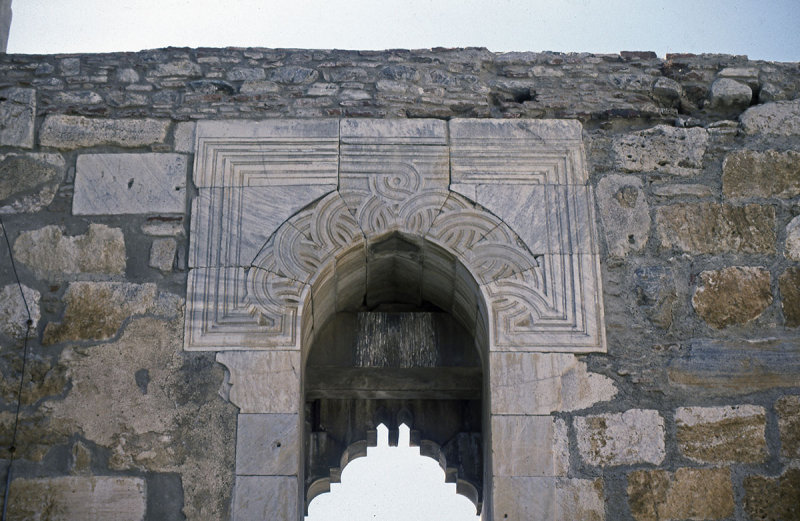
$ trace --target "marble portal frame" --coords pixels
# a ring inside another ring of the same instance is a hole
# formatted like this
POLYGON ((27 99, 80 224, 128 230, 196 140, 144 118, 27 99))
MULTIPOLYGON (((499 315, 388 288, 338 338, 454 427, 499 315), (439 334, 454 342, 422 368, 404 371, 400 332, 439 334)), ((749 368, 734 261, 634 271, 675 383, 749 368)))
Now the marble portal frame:
MULTIPOLYGON (((486 460, 486 505, 508 500, 508 491, 525 478, 546 479, 529 485, 544 505, 556 502, 557 480, 567 472, 557 461, 561 440, 550 414, 572 398, 562 395, 562 377, 575 366, 575 353, 606 352, 593 193, 588 183, 580 122, 568 120, 415 119, 411 120, 340 119, 302 120, 282 119, 257 121, 204 121, 196 124, 194 179, 199 194, 193 200, 184 350, 213 351, 229 371, 230 400, 239 407, 234 519, 297 520, 302 514, 302 367, 316 330, 336 310, 338 301, 367 287, 362 250, 394 232, 442 249, 455 258, 474 290, 446 299, 447 311, 464 320, 483 347, 484 375, 488 379, 484 431, 492 449, 486 460), (541 460, 528 469, 513 468, 502 436, 515 436, 520 429, 542 434, 541 460), (530 375, 502 369, 510 365, 529 368, 530 375)), ((484 508, 485 518, 492 519, 492 508, 484 508)))

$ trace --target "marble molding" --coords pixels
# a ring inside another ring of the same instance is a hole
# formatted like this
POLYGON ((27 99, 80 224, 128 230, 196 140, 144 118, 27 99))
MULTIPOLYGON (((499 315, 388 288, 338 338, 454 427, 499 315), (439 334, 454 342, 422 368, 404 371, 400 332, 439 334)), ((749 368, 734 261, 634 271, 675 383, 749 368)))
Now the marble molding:
POLYGON ((463 322, 476 336, 485 335, 489 351, 582 353, 606 351, 592 189, 587 180, 580 122, 563 120, 394 120, 324 120, 204 121, 196 123, 194 182, 199 192, 192 205, 185 350, 299 350, 313 338, 315 328, 351 301, 404 298, 367 283, 383 275, 380 262, 366 263, 367 256, 394 240, 413 243, 419 260, 396 272, 409 279, 401 281, 463 322))

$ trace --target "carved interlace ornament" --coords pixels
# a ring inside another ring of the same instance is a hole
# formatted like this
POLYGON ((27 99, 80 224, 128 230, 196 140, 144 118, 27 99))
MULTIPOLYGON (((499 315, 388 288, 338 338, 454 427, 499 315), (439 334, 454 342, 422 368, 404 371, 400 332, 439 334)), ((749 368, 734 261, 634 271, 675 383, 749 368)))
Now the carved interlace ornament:
POLYGON ((595 237, 592 188, 588 185, 579 122, 570 121, 457 120, 284 120, 253 122, 198 122, 194 178, 200 192, 193 205, 185 348, 189 350, 299 350, 331 314, 346 307, 387 298, 414 298, 401 293, 405 286, 454 315, 496 351, 588 352, 605 350, 598 253, 595 237), (390 244, 393 236, 418 248, 407 256, 398 250, 392 270, 403 282, 392 296, 373 284, 388 264, 377 261, 381 244, 390 244))

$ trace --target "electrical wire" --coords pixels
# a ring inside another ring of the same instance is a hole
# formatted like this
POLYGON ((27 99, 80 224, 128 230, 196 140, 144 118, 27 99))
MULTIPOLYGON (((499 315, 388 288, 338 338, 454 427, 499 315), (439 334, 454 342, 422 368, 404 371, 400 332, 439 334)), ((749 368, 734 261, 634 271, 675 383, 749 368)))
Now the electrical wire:
POLYGON ((33 323, 29 309, 15 264, 12 251, 7 232, 1 217, 0 218, 0 227, 6 243, 13 273, 15 277, 27 315, 26 328, 23 345, 23 355, 20 379, 17 395, 17 401, 12 434, 12 440, 9 449, 10 456, 6 475, 2 513, 1 521, 6 521, 9 495, 12 478, 13 463, 15 459, 17 434, 22 401, 22 395, 24 384, 28 354, 28 340, 31 328, 33 323))

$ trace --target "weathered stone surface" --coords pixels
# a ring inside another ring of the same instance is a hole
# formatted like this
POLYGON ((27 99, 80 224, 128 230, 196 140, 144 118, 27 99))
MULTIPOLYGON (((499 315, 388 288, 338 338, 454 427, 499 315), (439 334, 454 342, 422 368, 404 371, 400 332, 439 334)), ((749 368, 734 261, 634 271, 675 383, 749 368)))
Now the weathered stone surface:
POLYGON ((764 268, 744 266, 734 266, 720 270, 704 271, 700 273, 700 281, 692 298, 692 304, 697 313, 710 325, 715 328, 722 328, 736 324, 744 324, 760 316, 773 301, 770 285, 770 272, 764 268))
POLYGON ((664 266, 657 265, 638 268, 634 271, 634 280, 637 305, 655 325, 667 329, 672 325, 677 305, 677 294, 675 278, 671 270, 664 266))
POLYGON ((259 521, 263 520, 278 521, 295 521, 298 516, 298 489, 297 478, 266 476, 237 476, 234 493, 232 519, 234 521, 259 521))
POLYGON ((141 229, 142 233, 153 236, 160 237, 173 237, 183 235, 185 231, 182 218, 161 221, 160 218, 155 218, 156 220, 149 221, 142 225, 141 229))
POLYGON ((706 463, 756 463, 764 461, 768 455, 765 436, 766 422, 766 413, 763 407, 751 405, 720 407, 686 407, 678 408, 675 415, 679 451, 685 456, 696 461, 706 463))
POLYGON ((687 342, 680 355, 669 362, 667 370, 669 379, 673 386, 685 388, 692 398, 702 393, 703 396, 727 396, 740 395, 767 390, 773 388, 791 388, 797 386, 797 376, 800 372, 800 353, 797 349, 797 335, 791 334, 785 337, 750 338, 745 343, 740 338, 713 340, 704 339, 687 342))
POLYGON ((242 94, 251 95, 267 94, 279 92, 281 88, 277 83, 270 81, 261 81, 245 80, 238 91, 242 94))
POLYGON ((520 414, 547 415, 555 411, 577 410, 589 407, 598 402, 610 400, 615 396, 617 391, 612 380, 599 374, 588 372, 585 364, 572 354, 518 353, 492 353, 490 366, 491 370, 492 391, 492 414, 520 414))
POLYGON ((298 413, 300 400, 300 353, 296 351, 226 351, 217 354, 217 361, 225 365, 229 372, 229 381, 230 387, 229 398, 232 403, 240 408, 240 413, 298 413))
POLYGON ((196 122, 180 122, 174 127, 173 142, 173 148, 175 152, 194 154, 195 141, 196 122))
POLYGON ((117 80, 123 83, 134 83, 138 82, 140 77, 138 73, 135 69, 129 68, 122 68, 117 71, 115 75, 117 80))
POLYGON ((578 448, 583 459, 591 465, 605 466, 648 463, 657 465, 661 463, 665 456, 664 421, 658 412, 653 410, 632 409, 622 413, 575 417, 574 422, 577 434, 578 448))
POLYGON ((800 261, 800 216, 795 216, 786 227, 786 238, 784 254, 786 258, 793 260, 800 261))
POLYGON ((202 75, 202 67, 198 64, 185 59, 170 62, 157 64, 154 72, 154 76, 173 76, 194 77, 202 75))
POLYGON ((43 405, 49 429, 57 429, 68 437, 74 433, 108 451, 108 467, 115 470, 180 474, 184 497, 184 513, 188 519, 228 519, 234 460, 236 409, 217 395, 225 373, 210 355, 182 354, 182 317, 167 321, 146 317, 132 320, 117 341, 99 346, 66 348, 61 355, 61 364, 67 367, 71 387, 63 400, 49 401, 43 405))
POLYGON ((142 478, 132 477, 64 477, 31 479, 17 478, 12 481, 9 496, 8 514, 9 519, 30 520, 67 521, 83 520, 88 521, 143 521, 147 507, 145 482, 142 478))
POLYGON ((642 188, 642 182, 639 178, 632 176, 610 175, 605 177, 597 184, 596 197, 610 255, 622 257, 631 252, 641 251, 645 246, 649 237, 651 221, 648 204, 642 188))
POLYGON ((566 476, 569 469, 569 453, 567 443, 567 431, 565 421, 548 416, 505 416, 493 415, 491 428, 493 469, 496 476, 566 476))
POLYGON ((782 101, 767 103, 749 108, 740 116, 740 121, 746 134, 766 134, 788 136, 800 135, 800 99, 791 101, 782 101))
POLYGON ((77 161, 73 210, 74 215, 165 213, 183 213, 186 208, 186 176, 187 162, 185 156, 177 154, 90 154, 79 156, 77 161))
POLYGON ((791 198, 800 195, 800 153, 792 151, 784 152, 773 150, 762 152, 747 150, 738 150, 727 155, 723 163, 723 192, 725 196, 732 198, 765 197, 791 198))
POLYGON ((74 282, 69 285, 65 296, 66 308, 61 323, 50 322, 45 328, 43 340, 43 344, 51 344, 67 341, 94 340, 105 340, 114 337, 122 323, 129 317, 146 313, 166 317, 175 317, 182 306, 181 299, 171 294, 158 292, 156 284, 151 283, 139 284, 115 282, 74 282))
POLYGON ((714 192, 709 186, 701 184, 667 184, 665 185, 657 185, 651 187, 653 194, 660 197, 679 197, 683 196, 698 197, 708 197, 712 196, 714 192))
POLYGON ((23 338, 27 329, 28 311, 32 322, 30 329, 30 337, 36 336, 37 325, 41 317, 39 305, 41 296, 39 292, 24 285, 10 284, 0 289, 0 333, 15 339, 23 338))
POLYGON ((316 70, 298 66, 285 66, 274 69, 269 72, 269 79, 278 83, 289 84, 293 85, 311 83, 317 79, 318 75, 316 70))
POLYGON ((0 213, 28 213, 37 212, 52 202, 64 177, 65 163, 63 157, 57 154, 15 154, 0 157, 0 213))
POLYGON ((800 469, 796 468, 787 469, 781 476, 773 478, 761 476, 746 476, 743 482, 744 490, 743 505, 745 511, 752 521, 794 521, 800 518, 800 469))
POLYGON ((795 327, 800 326, 800 267, 793 266, 786 269, 779 277, 779 286, 781 298, 781 304, 786 327, 795 327))
POLYGON ((775 408, 778 415, 778 425, 780 434, 781 446, 780 454, 784 457, 794 459, 800 459, 800 396, 794 395, 787 395, 778 399, 775 404, 775 408))
POLYGON ((703 160, 708 143, 708 132, 701 128, 681 128, 659 125, 650 129, 634 132, 615 138, 612 144, 613 151, 616 157, 615 165, 622 170, 630 172, 654 172, 685 176, 696 175, 701 171, 703 160))
POLYGON ((663 470, 641 471, 631 472, 628 476, 628 488, 629 502, 632 514, 638 521, 703 520, 723 519, 734 515, 734 500, 730 469, 726 468, 710 468, 706 469, 680 468, 673 473, 663 470))
POLYGON ((771 253, 775 251, 775 211, 773 207, 753 204, 741 206, 724 205, 713 203, 682 203, 658 208, 656 214, 656 224, 660 240, 664 248, 676 248, 682 251, 693 254, 738 252, 745 253, 771 253))
POLYGON ((106 145, 125 147, 137 147, 160 143, 165 141, 169 124, 168 120, 144 119, 93 119, 79 116, 59 115, 47 115, 40 129, 39 142, 41 146, 53 147, 61 149, 70 149, 106 145))
POLYGON ((108 227, 102 224, 90 224, 86 234, 73 236, 65 236, 61 228, 53 225, 20 234, 14 243, 13 249, 16 260, 27 266, 35 272, 38 277, 53 280, 63 280, 80 273, 111 274, 124 274, 127 260, 124 237, 120 229, 108 227))
POLYGON ((154 239, 151 246, 150 253, 149 266, 164 272, 172 271, 173 265, 175 259, 177 243, 174 239, 170 238, 154 239))
POLYGON ((681 97, 683 93, 683 89, 680 83, 667 77, 659 77, 652 86, 653 94, 669 99, 677 99, 681 97))
POLYGON ((603 480, 527 477, 494 477, 493 507, 495 520, 521 521, 536 520, 569 521, 602 521, 606 518, 603 497, 603 480))
POLYGON ((753 95, 752 89, 747 85, 733 79, 724 77, 716 80, 712 83, 710 93, 710 105, 713 108, 730 107, 745 107, 749 105, 753 95))
POLYGON ((226 73, 226 79, 230 81, 243 81, 247 80, 254 81, 266 79, 266 74, 263 68, 254 68, 239 67, 232 69, 226 73))
POLYGON ((34 141, 34 120, 36 113, 36 93, 35 89, 13 88, 0 89, 0 146, 10 146, 33 149, 34 141))
POLYGON ((238 475, 270 475, 297 476, 299 460, 298 456, 299 444, 302 437, 300 431, 300 419, 298 414, 238 414, 236 456, 236 471, 238 475))

